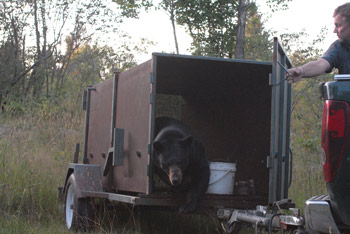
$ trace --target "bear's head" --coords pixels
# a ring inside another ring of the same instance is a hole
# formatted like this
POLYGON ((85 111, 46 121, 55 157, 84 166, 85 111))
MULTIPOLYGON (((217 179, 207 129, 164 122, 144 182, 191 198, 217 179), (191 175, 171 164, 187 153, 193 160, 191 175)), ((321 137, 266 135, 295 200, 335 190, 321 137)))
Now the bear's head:
POLYGON ((187 136, 183 138, 168 139, 164 139, 160 141, 155 141, 153 144, 154 155, 153 159, 159 166, 169 177, 170 183, 174 186, 178 186, 182 183, 183 174, 188 166, 190 162, 191 149, 191 145, 193 141, 193 136, 187 136))

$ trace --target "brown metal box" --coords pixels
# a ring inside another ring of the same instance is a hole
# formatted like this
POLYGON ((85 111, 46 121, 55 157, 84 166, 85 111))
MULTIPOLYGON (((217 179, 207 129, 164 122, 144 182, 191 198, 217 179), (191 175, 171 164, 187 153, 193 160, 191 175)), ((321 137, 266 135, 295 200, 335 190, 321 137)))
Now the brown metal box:
POLYGON ((145 198, 157 198, 157 191, 154 187, 151 160, 151 148, 155 118, 159 116, 167 116, 179 119, 192 128, 204 145, 210 161, 225 161, 237 163, 236 181, 254 180, 255 193, 247 196, 236 194, 228 196, 216 196, 206 195, 203 199, 216 206, 225 205, 235 208, 250 208, 261 203, 268 204, 288 197, 289 161, 290 95, 291 90, 290 85, 283 81, 285 72, 282 68, 291 65, 275 40, 275 53, 273 62, 267 62, 188 56, 154 53, 152 59, 129 70, 116 75, 114 79, 107 80, 90 88, 88 92, 88 106, 84 157, 91 164, 100 165, 103 176, 102 183, 104 190, 119 194, 136 194, 145 198))

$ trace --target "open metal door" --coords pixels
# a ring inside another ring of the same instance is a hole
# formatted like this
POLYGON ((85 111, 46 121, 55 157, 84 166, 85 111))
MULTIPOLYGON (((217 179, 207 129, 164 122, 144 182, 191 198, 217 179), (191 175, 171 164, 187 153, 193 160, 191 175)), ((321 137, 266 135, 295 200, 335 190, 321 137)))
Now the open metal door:
POLYGON ((115 130, 114 136, 116 144, 123 145, 123 149, 118 157, 114 158, 113 179, 113 187, 119 191, 125 191, 145 193, 149 193, 149 179, 148 175, 149 165, 149 157, 148 150, 150 139, 150 126, 151 106, 150 99, 151 87, 150 74, 152 70, 152 62, 151 60, 119 74, 117 92, 115 130))
POLYGON ((150 75, 152 68, 152 61, 150 60, 127 71, 120 73, 116 73, 114 79, 106 80, 87 89, 87 106, 85 138, 84 155, 84 163, 99 165, 103 174, 102 183, 104 189, 109 190, 144 193, 149 193, 149 154, 151 104, 150 101, 151 87, 150 75))
POLYGON ((269 204, 283 199, 288 198, 289 176, 290 161, 289 157, 290 147, 289 149, 290 139, 290 126, 291 104, 291 85, 286 80, 285 72, 291 67, 291 63, 277 38, 274 38, 273 65, 273 70, 270 82, 272 86, 271 132, 270 155, 268 158, 269 178, 269 204))

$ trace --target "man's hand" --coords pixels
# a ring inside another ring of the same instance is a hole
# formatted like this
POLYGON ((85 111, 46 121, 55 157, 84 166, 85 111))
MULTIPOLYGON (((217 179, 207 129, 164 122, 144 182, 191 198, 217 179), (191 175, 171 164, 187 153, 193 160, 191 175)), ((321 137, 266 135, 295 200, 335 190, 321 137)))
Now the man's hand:
POLYGON ((331 67, 330 63, 326 60, 322 58, 318 59, 319 60, 308 62, 308 63, 301 66, 302 67, 297 67, 289 69, 286 75, 288 83, 292 83, 297 82, 301 80, 301 78, 308 78, 317 76, 322 74, 331 69, 331 67))
POLYGON ((296 67, 294 68, 288 69, 288 73, 286 74, 288 83, 294 83, 300 81, 303 76, 303 69, 300 67, 296 67))

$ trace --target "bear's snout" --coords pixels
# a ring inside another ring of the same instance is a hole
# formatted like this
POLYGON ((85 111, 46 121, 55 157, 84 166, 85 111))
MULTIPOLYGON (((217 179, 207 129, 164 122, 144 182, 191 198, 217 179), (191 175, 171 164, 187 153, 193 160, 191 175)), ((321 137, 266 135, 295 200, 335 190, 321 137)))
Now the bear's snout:
POLYGON ((169 179, 171 183, 173 186, 177 186, 181 184, 182 180, 182 173, 180 168, 178 167, 180 166, 175 165, 171 165, 169 168, 169 179))

